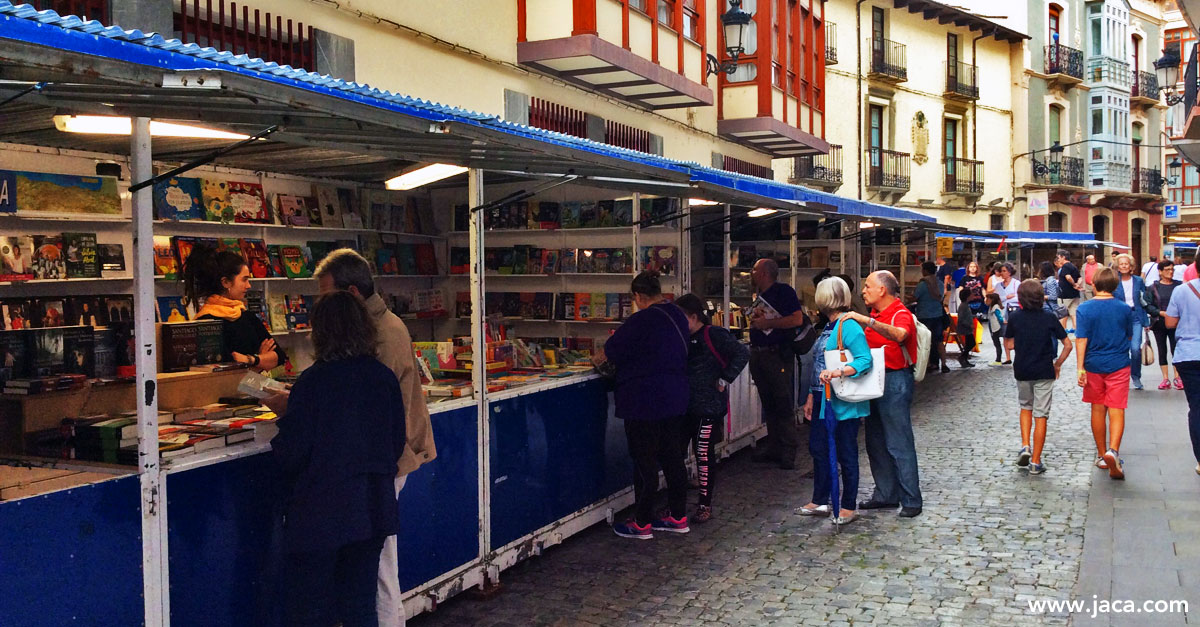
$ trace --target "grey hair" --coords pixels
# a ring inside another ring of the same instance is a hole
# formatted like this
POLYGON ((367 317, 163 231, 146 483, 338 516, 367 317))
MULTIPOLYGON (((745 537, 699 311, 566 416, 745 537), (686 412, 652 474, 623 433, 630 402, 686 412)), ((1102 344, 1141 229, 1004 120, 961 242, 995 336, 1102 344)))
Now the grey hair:
POLYGON ((326 275, 332 276, 335 287, 340 290, 348 290, 351 286, 355 287, 364 300, 375 293, 373 279, 370 266, 366 259, 354 250, 347 248, 343 248, 332 251, 319 263, 314 272, 314 277, 319 278, 326 275))
POLYGON ((899 296, 900 290, 900 286, 898 281, 894 274, 886 270, 879 270, 874 273, 876 276, 878 281, 884 286, 887 293, 893 296, 899 296))
POLYGON ((816 288, 814 301, 819 310, 826 313, 833 312, 848 311, 851 306, 851 296, 850 289, 844 280, 838 277, 828 277, 820 282, 816 288))
POLYGON ((1061 257, 1068 260, 1070 259, 1070 254, 1067 250, 1063 249, 1058 249, 1055 256, 1061 257))

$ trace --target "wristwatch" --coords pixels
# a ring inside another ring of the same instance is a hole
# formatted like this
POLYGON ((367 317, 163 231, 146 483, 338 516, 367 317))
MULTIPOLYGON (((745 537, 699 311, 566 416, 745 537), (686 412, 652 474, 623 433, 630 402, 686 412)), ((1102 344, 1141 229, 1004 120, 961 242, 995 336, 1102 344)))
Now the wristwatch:
POLYGON ((868 317, 868 321, 867 325, 870 329, 875 327, 875 319, 873 318, 868 317))

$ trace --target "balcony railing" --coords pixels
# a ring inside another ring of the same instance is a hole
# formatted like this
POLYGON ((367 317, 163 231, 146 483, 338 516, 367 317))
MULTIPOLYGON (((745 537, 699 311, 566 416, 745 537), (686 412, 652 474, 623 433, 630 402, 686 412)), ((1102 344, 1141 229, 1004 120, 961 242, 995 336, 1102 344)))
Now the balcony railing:
POLYGON ((1130 88, 1132 81, 1132 73, 1128 63, 1108 57, 1090 57, 1087 62, 1087 75, 1089 83, 1098 84, 1108 84, 1120 88, 1130 88))
POLYGON ((827 66, 836 65, 838 61, 837 42, 837 24, 826 20, 824 27, 825 29, 825 62, 827 66))
POLYGON ((109 7, 109 0, 19 0, 13 4, 29 3, 37 10, 53 10, 61 16, 74 15, 78 17, 108 23, 109 7))
POLYGON ((1198 73, 1200 66, 1198 55, 1200 52, 1200 45, 1193 44, 1186 67, 1184 74, 1184 95, 1183 93, 1184 114, 1185 118, 1192 111, 1197 101, 1197 95, 1200 90, 1200 77, 1198 73))
POLYGON ((1136 78, 1132 85, 1131 97, 1136 98, 1142 98, 1157 101, 1159 100, 1159 87, 1157 82, 1157 78, 1155 73, 1143 71, 1137 71, 1136 78))
POLYGON ((979 89, 977 79, 977 66, 960 62, 952 63, 947 63, 946 82, 946 96, 974 100, 979 99, 979 89))
POLYGON ((1134 171, 1130 165, 1114 161, 1099 161, 1093 159, 1088 166, 1089 187, 1098 190, 1107 190, 1121 192, 1129 192, 1133 190, 1134 171))
POLYGON ((829 154, 796 157, 793 162, 792 180, 794 183, 809 184, 826 187, 839 187, 843 182, 843 146, 831 144, 829 154))
POLYGON ((1049 161, 1044 162, 1035 160, 1033 164, 1033 182, 1039 185, 1085 187, 1084 162, 1082 158, 1064 156, 1050 155, 1049 161))
POLYGON ((1084 74, 1083 53, 1079 50, 1060 44, 1045 46, 1045 73, 1051 75, 1060 74, 1083 80, 1084 74))
POLYGON ((1163 179, 1159 168, 1138 168, 1135 176, 1133 180, 1133 193, 1149 194, 1161 196, 1163 191, 1163 179))
POLYGON ((952 157, 944 158, 945 171, 944 182, 944 193, 978 196, 983 195, 984 185, 984 170, 982 161, 952 157))
POLYGON ((530 99, 529 120, 529 125, 533 127, 582 138, 588 138, 588 132, 586 112, 534 97, 530 99))
POLYGON ((868 40, 871 53, 870 73, 881 77, 899 82, 907 80, 906 46, 889 40, 872 38, 868 40))
POLYGON ((183 0, 174 16, 174 27, 181 41, 210 47, 301 69, 316 70, 315 55, 314 28, 276 14, 262 12, 258 9, 251 10, 243 4, 239 15, 238 2, 230 2, 227 11, 226 0, 205 0, 203 7, 199 0, 183 0))
POLYGON ((907 191, 911 187, 910 164, 910 154, 875 148, 871 148, 866 151, 867 171, 868 176, 867 187, 873 189, 879 189, 897 191, 907 191))

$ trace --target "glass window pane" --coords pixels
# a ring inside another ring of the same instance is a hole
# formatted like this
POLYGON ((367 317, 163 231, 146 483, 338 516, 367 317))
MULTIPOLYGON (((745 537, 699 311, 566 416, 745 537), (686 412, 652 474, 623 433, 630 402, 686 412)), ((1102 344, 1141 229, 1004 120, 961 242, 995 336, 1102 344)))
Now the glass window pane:
POLYGON ((738 65, 736 70, 729 78, 730 82, 735 82, 752 81, 756 79, 757 75, 757 66, 752 63, 743 63, 738 65))

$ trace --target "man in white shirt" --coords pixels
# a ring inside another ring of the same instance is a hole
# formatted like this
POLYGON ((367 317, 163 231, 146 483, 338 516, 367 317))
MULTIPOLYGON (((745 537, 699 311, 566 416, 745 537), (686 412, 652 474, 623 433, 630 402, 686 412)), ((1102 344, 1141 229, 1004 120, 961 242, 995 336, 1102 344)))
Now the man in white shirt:
POLYGON ((1149 287, 1160 280, 1160 276, 1158 266, 1158 261, 1157 256, 1151 255, 1148 262, 1142 267, 1141 273, 1144 283, 1149 287))

